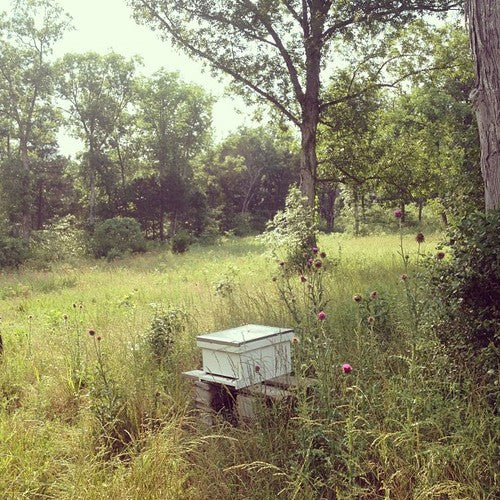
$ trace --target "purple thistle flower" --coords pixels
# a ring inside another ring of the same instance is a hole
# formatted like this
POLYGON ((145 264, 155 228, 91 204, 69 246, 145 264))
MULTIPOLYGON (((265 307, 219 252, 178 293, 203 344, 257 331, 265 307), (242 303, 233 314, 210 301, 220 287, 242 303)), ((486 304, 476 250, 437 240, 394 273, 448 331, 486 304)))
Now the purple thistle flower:
POLYGON ((343 372, 346 373, 346 374, 351 372, 353 368, 352 367, 350 364, 346 363, 343 363, 341 367, 343 372))

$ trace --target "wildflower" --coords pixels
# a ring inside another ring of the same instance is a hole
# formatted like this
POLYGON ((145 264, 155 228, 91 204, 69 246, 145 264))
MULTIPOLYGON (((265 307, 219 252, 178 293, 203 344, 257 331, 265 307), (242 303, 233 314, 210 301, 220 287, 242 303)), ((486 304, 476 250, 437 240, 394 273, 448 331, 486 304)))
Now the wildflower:
POLYGON ((425 241, 425 237, 423 233, 419 232, 416 236, 415 239, 418 244, 423 243, 425 241))
POLYGON ((325 320, 326 318, 327 317, 325 312, 324 311, 320 311, 317 315, 318 319, 321 320, 325 320))
POLYGON ((394 212, 394 217, 399 219, 402 218, 403 213, 400 209, 396 209, 394 212))
POLYGON ((320 250, 316 247, 314 247, 311 249, 313 254, 317 254, 319 251, 320 250))
POLYGON ((325 257, 326 259, 327 254, 326 256, 326 252, 322 251, 320 254, 320 257, 324 259, 325 257))
POLYGON ((353 369, 351 365, 347 363, 343 363, 341 368, 344 373, 350 373, 352 370, 353 369))
POLYGON ((77 308, 77 304, 75 303, 73 303, 72 306, 75 310, 77 308))
POLYGON ((372 291, 370 294, 370 299, 372 300, 376 300, 378 295, 378 292, 376 291, 372 291))
POLYGON ((255 372, 258 373, 259 373, 261 369, 259 365, 256 365, 254 368, 255 372))
POLYGON ((63 315, 63 320, 66 321, 67 321, 68 317, 68 315, 66 314, 63 315))
POLYGON ((101 341, 102 340, 101 336, 97 336, 96 339, 97 341, 101 341))
POLYGON ((301 275, 300 276, 300 281, 303 283, 307 281, 307 279, 303 274, 301 275))
POLYGON ((375 318, 373 316, 369 316, 367 319, 368 324, 373 325, 375 321, 375 318))
POLYGON ((307 264, 310 268, 311 267, 314 261, 312 260, 314 259, 309 258, 307 262, 307 264))
POLYGON ((439 253, 438 251, 435 257, 437 258, 435 259, 441 260, 445 257, 445 253, 443 251, 439 251, 439 253))
POLYGON ((29 314, 28 319, 30 322, 33 318, 33 316, 31 315, 30 316, 29 314))
POLYGON ((277 279, 274 275, 274 277, 272 277, 272 281, 275 282, 277 281, 277 279))
POLYGON ((408 275, 406 274, 402 274, 400 277, 400 278, 403 282, 407 280, 408 279, 408 275))
POLYGON ((284 267, 285 263, 284 261, 280 261, 279 264, 281 267, 284 267))
POLYGON ((314 266, 319 269, 320 268, 322 267, 322 261, 318 259, 314 261, 314 266))
POLYGON ((355 294, 353 297, 353 301, 357 303, 361 302, 362 300, 362 296, 359 294, 355 294))
POLYGON ((96 332, 94 331, 96 330, 90 329, 89 328, 88 333, 91 337, 95 336, 96 332))
POLYGON ((300 343, 300 339, 298 337, 294 337, 291 339, 291 343, 294 344, 298 344, 300 343))

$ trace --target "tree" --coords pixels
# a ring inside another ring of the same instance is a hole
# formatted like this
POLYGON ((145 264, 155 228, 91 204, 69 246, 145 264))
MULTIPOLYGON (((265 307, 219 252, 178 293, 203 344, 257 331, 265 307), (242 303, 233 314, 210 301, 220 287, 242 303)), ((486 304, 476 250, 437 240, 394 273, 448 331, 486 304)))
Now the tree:
POLYGON ((140 81, 138 93, 139 120, 147 157, 155 172, 160 186, 159 237, 164 240, 164 217, 167 212, 170 216, 170 235, 175 233, 179 217, 187 211, 189 196, 193 189, 190 181, 193 173, 191 163, 196 154, 200 152, 211 136, 212 98, 199 86, 182 82, 177 73, 169 73, 162 70, 151 78, 140 81))
POLYGON ((496 0, 466 0, 466 13, 468 21, 471 47, 475 62, 476 85, 471 94, 476 113, 478 125, 481 151, 481 169, 485 191, 485 200, 486 210, 500 209, 500 2, 496 0))
POLYGON ((37 129, 41 129, 53 96, 53 85, 51 65, 48 60, 54 45, 62 36, 64 32, 69 26, 68 18, 56 2, 49 0, 21 0, 13 3, 13 7, 8 17, 4 15, 0 17, 0 117, 4 117, 9 122, 9 150, 13 140, 17 142, 19 161, 11 158, 11 166, 13 161, 17 163, 17 193, 20 210, 19 234, 27 238, 31 230, 31 211, 32 160, 29 149, 33 144, 37 129))
MULTIPOLYGON (((301 130, 301 160, 300 167, 301 187, 311 206, 314 204, 317 165, 316 146, 316 135, 321 112, 335 102, 324 101, 321 91, 321 70, 328 63, 334 68, 335 56, 331 53, 338 43, 370 36, 375 40, 387 26, 402 26, 418 15, 427 12, 444 12, 461 3, 453 0, 380 0, 376 1, 358 0, 338 2, 331 0, 260 0, 225 0, 214 2, 202 0, 128 0, 138 21, 152 26, 190 54, 207 62, 213 70, 231 75, 238 89, 245 89, 248 95, 267 100, 301 130)), ((339 98, 345 100, 351 98, 349 94, 339 98)))
POLYGON ((285 199, 290 185, 295 182, 298 159, 295 145, 291 137, 270 128, 260 127, 256 128, 241 128, 226 138, 202 160, 201 180, 204 181, 210 205, 220 211, 223 230, 233 229, 242 233, 254 229, 263 229, 265 222, 274 216, 276 212, 284 207, 285 199))
POLYGON ((98 174, 104 172, 104 168, 108 162, 105 154, 105 150, 125 109, 133 97, 133 76, 136 63, 135 59, 128 60, 116 53, 110 53, 103 56, 93 52, 82 54, 67 54, 57 63, 58 83, 58 90, 61 96, 69 102, 70 121, 74 128, 76 136, 84 140, 86 147, 85 161, 89 190, 89 211, 88 222, 91 227, 95 225, 97 200, 96 187, 98 174))

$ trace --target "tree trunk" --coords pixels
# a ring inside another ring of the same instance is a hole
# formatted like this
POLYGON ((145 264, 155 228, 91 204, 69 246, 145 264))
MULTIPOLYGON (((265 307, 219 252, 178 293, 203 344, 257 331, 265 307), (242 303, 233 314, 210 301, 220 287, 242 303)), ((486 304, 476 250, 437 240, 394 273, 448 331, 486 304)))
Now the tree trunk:
POLYGON ((21 217, 20 236, 23 238, 28 239, 31 233, 31 219, 30 208, 31 204, 29 199, 30 191, 30 170, 29 161, 27 139, 24 137, 20 137, 20 149, 22 169, 21 180, 22 185, 21 188, 21 217))
POLYGON ((418 202, 418 222, 420 223, 422 222, 423 208, 423 202, 424 201, 420 200, 418 202))
POLYGON ((500 0, 467 0, 466 5, 466 13, 468 22, 471 47, 475 62, 476 85, 471 94, 471 99, 476 111, 479 132, 481 155, 480 162, 485 191, 485 204, 486 210, 500 209, 500 0))
POLYGON ((444 226, 447 227, 448 225, 448 220, 447 216, 446 211, 443 210, 441 213, 441 219, 444 226))
POLYGON ((317 120, 316 123, 303 123, 301 130, 301 134, 302 138, 301 143, 300 172, 300 186, 302 193, 306 196, 311 207, 315 207, 316 178, 317 166, 316 143, 316 136, 317 120))
POLYGON ((359 228, 360 224, 359 215, 359 199, 357 187, 354 188, 353 196, 354 228, 354 234, 355 236, 359 236, 359 228))
POLYGON ((323 212, 325 217, 326 223, 326 233, 332 233, 334 229, 335 213, 335 204, 337 197, 338 193, 338 189, 336 185, 330 187, 325 194, 325 199, 323 208, 323 212))
POLYGON ((89 157, 89 215, 88 220, 89 226, 93 229, 95 225, 96 219, 96 172, 97 168, 96 163, 96 156, 92 142, 90 146, 89 157))
POLYGON ((38 230, 42 230, 44 221, 43 217, 44 201, 44 190, 43 181, 40 180, 38 184, 37 197, 37 201, 36 203, 37 207, 36 220, 37 222, 36 226, 38 230))
POLYGON ((316 149, 317 137, 317 129, 319 121, 320 107, 319 95, 320 89, 321 57, 321 49, 324 43, 322 39, 325 19, 323 2, 313 2, 311 6, 310 35, 305 41, 306 65, 306 72, 305 93, 300 97, 302 114, 301 131, 300 185, 302 191, 308 199, 310 206, 314 208, 315 202, 317 171, 318 162, 316 149))
POLYGON ((165 240, 164 225, 164 211, 162 207, 160 207, 159 222, 159 237, 161 242, 164 242, 165 240))

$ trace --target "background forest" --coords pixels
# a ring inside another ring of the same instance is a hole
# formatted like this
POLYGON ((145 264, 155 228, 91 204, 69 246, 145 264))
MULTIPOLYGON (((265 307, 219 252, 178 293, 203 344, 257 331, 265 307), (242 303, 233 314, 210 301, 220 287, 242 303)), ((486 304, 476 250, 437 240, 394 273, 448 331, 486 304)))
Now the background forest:
POLYGON ((227 92, 246 103, 250 119, 221 136, 216 129, 216 96, 168 67, 147 74, 140 58, 92 51, 54 55, 73 23, 56 0, 12 0, 9 10, 0 14, 0 498, 165 499, 498 499, 498 348, 500 288, 500 239, 498 155, 485 154, 484 138, 496 139, 481 119, 478 74, 498 48, 500 22, 479 23, 500 18, 493 1, 409 0, 346 1, 314 0, 123 0, 132 18, 216 73, 232 77, 227 92), (255 399, 255 420, 247 421, 233 411, 200 413, 193 405, 192 384, 181 374, 202 364, 195 336, 244 324, 268 325, 292 328, 293 395, 276 403, 255 399), (69 136, 80 146, 76 154, 66 154, 69 136))
MULTIPOLYGON (((211 126, 213 98, 199 86, 185 82, 166 68, 149 77, 140 76, 140 59, 129 60, 117 54, 68 54, 56 61, 50 54, 71 23, 57 5, 49 2, 23 3, 2 18, 0 146, 1 189, 0 214, 3 265, 20 262, 63 233, 69 239, 68 227, 85 231, 88 243, 97 224, 116 217, 135 219, 147 240, 169 241, 180 231, 183 239, 213 242, 219 234, 243 235, 260 232, 284 203, 289 187, 299 180, 299 138, 280 116, 270 113, 259 126, 240 128, 215 144, 211 126), (79 138, 83 149, 73 158, 62 155, 58 142, 61 131, 79 138)), ((452 219, 482 205, 477 130, 468 99, 474 76, 467 35, 460 23, 416 20, 403 28, 393 29, 381 47, 375 43, 343 43, 336 54, 336 71, 325 82, 326 100, 339 101, 322 115, 318 133, 317 207, 322 230, 365 234, 391 229, 390 210, 400 206, 405 221, 443 227, 452 219)), ((56 259, 60 252, 53 248, 46 255, 56 259)))

